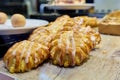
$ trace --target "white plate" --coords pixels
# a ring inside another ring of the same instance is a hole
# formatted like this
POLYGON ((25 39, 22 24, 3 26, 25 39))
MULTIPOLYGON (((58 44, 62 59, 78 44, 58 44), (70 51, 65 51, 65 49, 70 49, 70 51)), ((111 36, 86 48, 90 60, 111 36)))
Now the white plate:
POLYGON ((18 34, 27 33, 38 27, 43 26, 48 24, 48 21, 44 20, 34 19, 26 19, 26 25, 22 27, 16 27, 18 28, 13 27, 10 20, 7 20, 5 24, 0 24, 0 35, 5 35, 18 34))
POLYGON ((42 8, 47 7, 51 9, 57 9, 55 10, 60 9, 61 11, 61 9, 65 10, 63 9, 74 10, 78 10, 83 9, 81 10, 86 9, 88 9, 94 6, 94 4, 88 4, 84 3, 86 4, 58 4, 60 5, 56 4, 46 4, 42 5, 41 9, 42 8))

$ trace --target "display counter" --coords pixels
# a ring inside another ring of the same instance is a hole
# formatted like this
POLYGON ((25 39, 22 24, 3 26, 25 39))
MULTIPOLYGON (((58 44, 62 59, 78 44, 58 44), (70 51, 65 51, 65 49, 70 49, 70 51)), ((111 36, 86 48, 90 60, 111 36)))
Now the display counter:
POLYGON ((100 80, 102 79, 107 80, 111 80, 120 79, 119 75, 120 71, 120 40, 120 36, 107 35, 101 34, 102 40, 101 38, 101 42, 97 48, 91 51, 90 55, 91 55, 89 59, 85 62, 79 66, 69 68, 59 67, 55 65, 54 65, 48 61, 43 64, 40 65, 35 69, 28 72, 22 73, 16 73, 12 74, 8 72, 8 71, 5 67, 5 63, 4 65, 2 58, 0 61, 0 71, 11 75, 16 77, 20 80, 100 80))

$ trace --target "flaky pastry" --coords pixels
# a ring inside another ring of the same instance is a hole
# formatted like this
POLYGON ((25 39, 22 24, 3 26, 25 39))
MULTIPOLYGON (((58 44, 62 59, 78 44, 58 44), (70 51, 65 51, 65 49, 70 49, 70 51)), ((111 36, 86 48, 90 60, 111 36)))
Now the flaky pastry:
MULTIPOLYGON (((88 35, 88 32, 84 33, 85 34, 78 32, 80 31, 65 31, 58 33, 54 39, 52 40, 50 50, 51 59, 53 63, 54 64, 66 67, 71 66, 80 65, 80 63, 81 63, 89 57, 89 53, 95 46, 99 41, 97 43, 97 37, 93 35, 91 37, 91 34, 88 35), (93 36, 94 36, 94 40, 90 38, 93 36)), ((100 37, 99 35, 98 37, 100 37)))
POLYGON ((78 16, 73 18, 77 24, 81 25, 82 26, 87 27, 85 26, 97 27, 98 22, 97 19, 98 18, 93 17, 83 16, 78 16))
POLYGON ((6 68, 10 71, 9 72, 13 73, 16 72, 23 72, 28 71, 32 69, 37 67, 39 65, 45 60, 48 59, 49 53, 49 51, 47 47, 38 43, 27 41, 29 40, 23 40, 25 41, 18 42, 11 47, 7 52, 4 57, 4 60, 6 68))
POLYGON ((72 23, 74 22, 70 20, 72 20, 69 16, 65 15, 61 17, 58 17, 55 21, 51 23, 46 27, 39 27, 39 28, 34 30, 32 34, 30 36, 28 40, 40 43, 49 47, 50 44, 49 44, 58 32, 62 30, 63 28, 64 30, 64 27, 72 26, 76 23, 72 23))
POLYGON ((51 35, 49 30, 45 27, 40 27, 37 29, 35 29, 28 39, 30 41, 37 42, 44 45, 49 47, 49 44, 52 39, 52 35, 51 35))

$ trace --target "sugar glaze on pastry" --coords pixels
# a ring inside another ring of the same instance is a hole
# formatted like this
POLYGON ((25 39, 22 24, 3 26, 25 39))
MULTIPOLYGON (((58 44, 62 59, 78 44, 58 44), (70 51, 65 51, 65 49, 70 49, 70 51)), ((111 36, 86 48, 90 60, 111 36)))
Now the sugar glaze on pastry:
POLYGON ((90 37, 91 36, 84 35, 83 37, 83 34, 82 34, 77 31, 64 31, 62 32, 57 35, 56 36, 53 40, 51 44, 50 53, 52 62, 55 64, 66 67, 71 66, 80 65, 80 63, 81 63, 89 57, 89 53, 94 47, 95 46, 93 42, 90 37))
POLYGON ((49 52, 47 47, 43 45, 33 42, 32 42, 25 40, 20 42, 19 42, 13 45, 7 52, 4 57, 4 61, 8 70, 12 73, 17 72, 23 72, 28 71, 34 68, 35 68, 41 63, 48 58, 48 56, 49 52))

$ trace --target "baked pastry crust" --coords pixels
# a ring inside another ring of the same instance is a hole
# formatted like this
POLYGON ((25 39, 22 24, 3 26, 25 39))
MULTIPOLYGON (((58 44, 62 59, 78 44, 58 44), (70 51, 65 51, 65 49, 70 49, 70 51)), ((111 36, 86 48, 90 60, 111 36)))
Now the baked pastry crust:
POLYGON ((27 41, 29 40, 23 40, 25 41, 18 42, 13 45, 7 52, 4 57, 4 60, 6 68, 10 71, 9 72, 13 73, 16 72, 23 72, 28 71, 32 69, 37 67, 39 65, 45 60, 48 59, 49 55, 49 51, 47 47, 38 43, 27 41))
POLYGON ((84 36, 86 36, 91 40, 94 45, 95 46, 99 44, 101 40, 101 37, 99 33, 91 28, 90 26, 86 26, 88 27, 83 27, 79 29, 78 28, 79 33, 80 33, 84 36))
POLYGON ((51 41, 52 37, 52 35, 50 35, 50 31, 45 27, 40 27, 37 29, 35 29, 28 39, 30 41, 36 42, 44 45, 48 47, 49 47, 49 42, 51 41))
POLYGON ((71 66, 80 65, 82 62, 88 58, 89 58, 89 53, 95 46, 96 45, 100 42, 101 39, 99 34, 96 33, 86 29, 87 30, 83 32, 83 30, 79 31, 72 31, 74 30, 68 31, 63 31, 57 34, 55 38, 52 40, 50 50, 51 59, 53 63, 54 64, 66 67, 71 66), (93 38, 94 36, 94 40, 93 38))
POLYGON ((51 23, 46 27, 40 27, 37 29, 35 29, 28 39, 28 40, 32 41, 37 42, 46 46, 50 47, 50 43, 57 33, 63 29, 65 28, 63 27, 72 26, 75 24, 71 21, 69 20, 73 20, 67 15, 65 15, 61 17, 58 17, 55 21, 51 23), (70 23, 72 24, 69 24, 70 23))
POLYGON ((118 11, 114 11, 104 16, 102 20, 99 22, 104 24, 108 25, 106 24, 116 25, 120 25, 120 10, 116 10, 118 11))
POLYGON ((104 16, 101 20, 98 25, 99 32, 105 34, 119 35, 120 35, 120 10, 116 10, 118 11, 114 11, 104 16))
POLYGON ((79 16, 72 18, 75 20, 76 24, 78 24, 82 26, 87 27, 85 26, 97 27, 98 21, 96 17, 92 17, 84 16, 79 16))
MULTIPOLYGON (((67 67, 70 66, 80 65, 81 61, 82 62, 89 57, 89 53, 96 45, 100 43, 101 38, 99 33, 95 31, 90 27, 85 27, 88 25, 87 21, 85 22, 78 22, 81 18, 85 20, 91 21, 92 18, 88 19, 90 17, 85 16, 79 17, 71 18, 67 15, 63 15, 65 16, 59 17, 53 22, 48 26, 45 28, 39 29, 41 28, 35 30, 28 40, 34 39, 33 41, 35 41, 41 43, 46 43, 44 44, 45 46, 47 42, 49 44, 49 48, 51 57, 51 59, 53 63, 58 65, 67 67), (34 35, 38 32, 37 36, 38 38, 36 39, 33 35, 34 35), (41 32, 41 30, 43 30, 45 29, 46 32, 41 32), (41 40, 41 37, 45 37, 43 38, 41 40), (33 37, 31 38, 32 35, 33 37), (67 51, 66 49, 67 47, 67 51), (42 34, 44 35, 41 35, 42 34)), ((90 23, 90 25, 93 25, 93 23, 90 23)))

